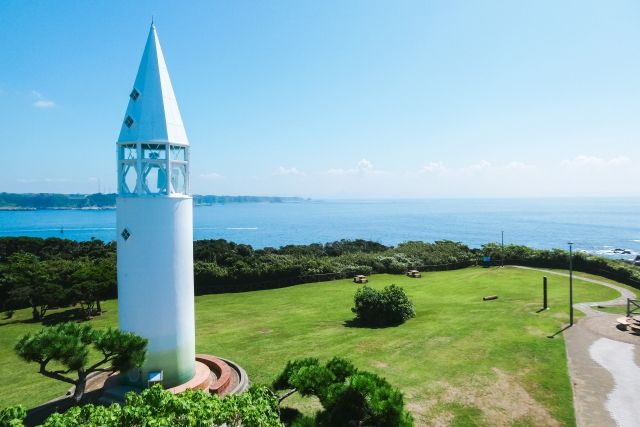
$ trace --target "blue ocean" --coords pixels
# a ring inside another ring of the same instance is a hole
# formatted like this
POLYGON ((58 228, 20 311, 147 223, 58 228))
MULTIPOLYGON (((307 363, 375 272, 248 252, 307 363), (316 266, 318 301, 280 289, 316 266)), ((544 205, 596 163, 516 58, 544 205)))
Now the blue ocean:
MULTIPOLYGON (((409 240, 433 241, 446 239, 462 242, 472 247, 478 247, 487 242, 499 242, 503 230, 505 243, 521 244, 537 248, 567 248, 567 242, 574 241, 576 249, 614 257, 633 258, 640 252, 640 198, 589 198, 551 199, 440 199, 418 200, 320 200, 291 203, 235 203, 196 207, 194 211, 194 239, 223 239, 249 244, 257 248, 361 238, 392 245, 409 240), (622 249, 630 253, 618 254, 615 249, 622 249)), ((115 239, 115 210, 42 210, 38 211, 0 211, 0 236, 21 236, 58 237, 78 240, 99 239, 107 241, 115 239)))

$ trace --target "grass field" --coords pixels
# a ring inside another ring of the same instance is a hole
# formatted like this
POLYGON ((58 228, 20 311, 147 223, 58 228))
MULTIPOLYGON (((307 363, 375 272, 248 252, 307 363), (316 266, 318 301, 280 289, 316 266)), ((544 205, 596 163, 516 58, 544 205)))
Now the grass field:
MULTIPOLYGON (((282 289, 196 297, 197 351, 228 357, 244 366, 253 383, 269 383, 289 359, 311 356, 327 359, 335 355, 349 358, 360 368, 376 372, 402 390, 418 425, 505 425, 522 426, 545 425, 575 425, 571 389, 567 371, 564 342, 561 333, 550 339, 567 321, 567 280, 559 277, 549 277, 549 310, 540 313, 542 273, 512 268, 470 268, 456 271, 426 273, 420 280, 392 275, 370 276, 370 285, 377 288, 393 283, 403 286, 415 305, 416 317, 401 326, 381 329, 352 328, 344 324, 353 317, 350 310, 356 285, 347 280, 300 285, 282 289), (491 294, 499 294, 499 300, 483 302, 482 297, 491 294)), ((0 390, 0 407, 18 403, 32 406, 62 394, 67 385, 38 376, 36 366, 23 363, 13 353, 12 347, 22 333, 39 329, 42 325, 24 322, 29 316, 29 310, 21 310, 10 320, 0 321, 0 367, 4 385, 0 390)), ((602 286, 575 280, 575 301, 601 301, 616 298, 618 292, 602 286)), ((98 328, 117 324, 117 301, 108 301, 102 306, 108 311, 91 322, 98 328)), ((316 402, 295 398, 288 403, 306 412, 314 410, 316 402)))

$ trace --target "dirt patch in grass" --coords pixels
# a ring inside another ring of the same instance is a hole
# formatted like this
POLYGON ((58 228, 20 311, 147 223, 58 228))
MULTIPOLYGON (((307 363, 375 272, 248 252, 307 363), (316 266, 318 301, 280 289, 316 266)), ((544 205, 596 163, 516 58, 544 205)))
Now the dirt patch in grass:
POLYGON ((527 333, 534 336, 541 337, 545 337, 549 335, 549 332, 545 332, 545 331, 537 327, 533 326, 527 326, 526 329, 527 333))
POLYGON ((441 345, 447 344, 452 341, 452 338, 448 336, 437 336, 439 337, 434 337, 429 340, 429 344, 432 346, 441 345))
POLYGON ((460 386, 440 382, 436 384, 432 384, 427 393, 438 397, 437 401, 431 400, 421 402, 411 401, 411 392, 407 393, 409 402, 407 406, 414 416, 417 426, 463 425, 465 421, 470 415, 469 409, 477 408, 481 416, 473 415, 475 425, 487 425, 499 427, 516 425, 536 425, 553 427, 562 425, 549 412, 545 407, 531 396, 515 376, 494 368, 494 375, 482 377, 471 377, 466 385, 460 386))
MULTIPOLYGON (((457 402, 475 406, 480 409, 491 425, 496 426, 509 426, 515 422, 530 421, 533 425, 560 426, 559 422, 550 415, 549 411, 526 391, 515 377, 501 370, 494 368, 495 377, 490 379, 490 383, 468 389, 449 387, 445 392, 442 400, 453 403, 457 402)), ((481 379, 480 383, 485 383, 481 379)))
POLYGON ((373 366, 379 369, 386 369, 390 366, 388 364, 380 361, 374 361, 373 364, 373 366))
POLYGON ((448 427, 452 425, 455 418, 455 416, 453 413, 446 411, 439 413, 430 420, 428 424, 421 424, 415 423, 418 425, 426 425, 434 427, 448 427))

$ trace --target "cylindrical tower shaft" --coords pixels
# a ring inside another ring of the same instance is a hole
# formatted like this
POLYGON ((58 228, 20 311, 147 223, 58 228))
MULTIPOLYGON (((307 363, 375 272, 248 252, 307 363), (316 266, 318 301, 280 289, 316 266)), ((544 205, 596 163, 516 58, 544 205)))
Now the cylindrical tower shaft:
POLYGON ((128 381, 142 385, 146 384, 149 372, 163 371, 163 385, 170 387, 189 381, 195 375, 195 334, 193 268, 193 211, 192 199, 189 195, 189 145, 155 29, 152 24, 117 144, 118 174, 117 222, 117 262, 119 309, 119 323, 122 330, 133 332, 148 339, 147 358, 142 368, 127 373, 128 381))

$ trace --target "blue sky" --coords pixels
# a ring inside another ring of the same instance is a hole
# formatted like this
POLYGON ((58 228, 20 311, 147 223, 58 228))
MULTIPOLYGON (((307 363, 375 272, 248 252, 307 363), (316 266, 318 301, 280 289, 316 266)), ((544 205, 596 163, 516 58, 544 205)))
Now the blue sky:
POLYGON ((227 1, 223 2, 25 1, 4 0, 0 5, 0 135, 5 161, 0 171, 0 191, 33 192, 94 192, 115 190, 115 144, 153 14, 192 148, 192 191, 203 194, 300 195, 310 197, 391 197, 640 196, 640 3, 631 1, 596 2, 582 1, 398 1, 227 1))

